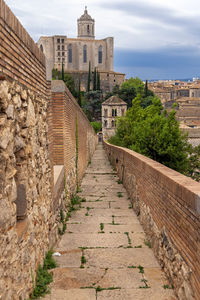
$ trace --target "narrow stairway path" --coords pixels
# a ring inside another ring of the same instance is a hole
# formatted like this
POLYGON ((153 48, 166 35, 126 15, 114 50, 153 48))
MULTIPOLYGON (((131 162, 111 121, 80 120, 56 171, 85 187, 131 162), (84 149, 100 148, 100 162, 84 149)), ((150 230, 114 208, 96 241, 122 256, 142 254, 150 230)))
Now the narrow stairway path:
POLYGON ((169 284, 166 279, 157 262, 149 245, 146 241, 145 234, 133 210, 130 205, 126 191, 120 182, 115 171, 112 168, 108 160, 101 144, 99 144, 95 152, 90 165, 88 167, 82 182, 80 197, 86 198, 86 202, 81 202, 81 209, 73 213, 71 218, 67 223, 67 229, 55 251, 61 252, 61 256, 56 258, 59 265, 54 271, 54 281, 51 285, 51 294, 45 297, 46 300, 102 300, 106 299, 119 300, 147 300, 176 300, 172 289, 168 288, 169 284))

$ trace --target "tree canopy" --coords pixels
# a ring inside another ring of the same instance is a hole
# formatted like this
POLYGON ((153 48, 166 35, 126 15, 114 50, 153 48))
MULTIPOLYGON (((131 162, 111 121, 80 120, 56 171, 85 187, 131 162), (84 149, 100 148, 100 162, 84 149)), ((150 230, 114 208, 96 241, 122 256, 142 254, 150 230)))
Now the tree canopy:
POLYGON ((145 108, 141 107, 142 96, 138 96, 133 100, 132 107, 127 110, 125 117, 122 117, 117 120, 117 126, 116 135, 111 138, 110 142, 120 146, 126 147, 151 158, 169 167, 185 174, 188 173, 189 167, 189 163, 188 156, 189 146, 186 135, 182 133, 179 127, 179 124, 175 117, 175 110, 173 110, 168 114, 163 108, 160 101, 157 97, 153 98, 152 104, 145 108))
POLYGON ((148 89, 148 83, 146 80, 145 86, 142 80, 137 77, 135 78, 131 77, 131 78, 122 83, 121 88, 117 85, 114 87, 112 93, 108 93, 105 98, 107 99, 108 98, 113 95, 116 95, 126 102, 128 108, 132 106, 132 100, 136 97, 140 95, 141 99, 140 105, 145 108, 147 106, 152 104, 152 102, 154 95, 152 91, 148 89))

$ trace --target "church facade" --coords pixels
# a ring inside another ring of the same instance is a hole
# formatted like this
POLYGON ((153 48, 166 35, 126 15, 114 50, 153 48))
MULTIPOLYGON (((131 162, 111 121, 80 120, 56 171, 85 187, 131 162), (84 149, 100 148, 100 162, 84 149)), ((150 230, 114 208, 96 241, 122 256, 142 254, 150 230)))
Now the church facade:
POLYGON ((47 73, 47 79, 51 80, 52 69, 55 68, 61 70, 64 65, 64 70, 72 75, 77 83, 78 78, 81 78, 81 86, 82 90, 86 90, 87 82, 87 75, 89 67, 89 61, 91 65, 91 71, 94 71, 95 66, 98 71, 99 71, 101 80, 102 88, 105 91, 111 91, 116 84, 121 85, 125 78, 125 74, 119 73, 113 71, 113 59, 114 49, 113 45, 114 41, 113 37, 109 37, 99 40, 95 39, 95 21, 88 13, 87 9, 86 7, 84 13, 77 21, 77 27, 78 31, 77 38, 68 38, 67 36, 59 35, 47 37, 45 36, 41 36, 37 44, 44 53, 46 57, 47 73))

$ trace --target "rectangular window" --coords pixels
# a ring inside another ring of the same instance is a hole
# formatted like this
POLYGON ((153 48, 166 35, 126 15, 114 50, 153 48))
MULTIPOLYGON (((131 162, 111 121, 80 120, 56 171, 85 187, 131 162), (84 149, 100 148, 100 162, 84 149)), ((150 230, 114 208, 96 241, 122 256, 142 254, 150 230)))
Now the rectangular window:
POLYGON ((60 62, 60 57, 58 57, 58 61, 60 62))
POLYGON ((60 45, 58 45, 57 48, 57 50, 60 50, 60 45))
POLYGON ((64 39, 62 39, 62 43, 64 43, 64 39))
POLYGON ((64 51, 65 50, 65 46, 62 46, 62 50, 64 51))
POLYGON ((65 54, 66 53, 62 52, 62 56, 65 56, 65 54))
POLYGON ((62 58, 62 61, 65 62, 65 58, 62 58))
POLYGON ((60 43, 60 39, 58 37, 57 42, 58 43, 60 43))
POLYGON ((60 52, 58 52, 58 56, 60 56, 60 52))

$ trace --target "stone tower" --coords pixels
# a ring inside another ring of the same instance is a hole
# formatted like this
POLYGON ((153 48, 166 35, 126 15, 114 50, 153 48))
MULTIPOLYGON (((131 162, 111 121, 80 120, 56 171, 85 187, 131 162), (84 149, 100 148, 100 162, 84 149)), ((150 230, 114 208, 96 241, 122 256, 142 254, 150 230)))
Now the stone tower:
POLYGON ((85 7, 85 10, 83 15, 77 20, 78 26, 78 38, 87 39, 93 39, 95 38, 94 31, 94 27, 95 23, 94 18, 93 20, 89 14, 88 15, 87 7, 85 7))

